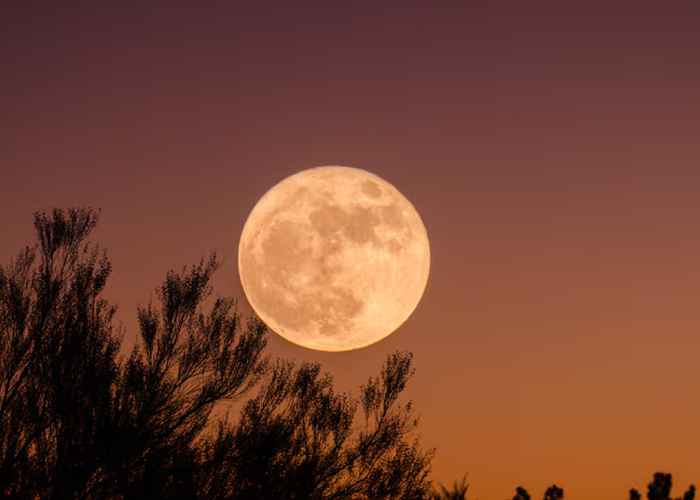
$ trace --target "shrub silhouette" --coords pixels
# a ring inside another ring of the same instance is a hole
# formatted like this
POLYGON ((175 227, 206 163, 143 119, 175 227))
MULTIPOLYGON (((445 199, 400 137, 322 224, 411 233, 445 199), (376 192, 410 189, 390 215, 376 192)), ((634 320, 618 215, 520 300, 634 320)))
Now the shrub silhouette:
MULTIPOLYGON (((647 490, 647 500, 673 500, 671 496, 672 482, 672 475, 668 473, 656 472, 653 479, 648 485, 647 490)), ((678 498, 678 500, 694 500, 696 488, 692 483, 682 497, 678 498)), ((638 490, 632 488, 629 493, 629 500, 641 500, 641 495, 638 490)))
POLYGON ((452 490, 447 489, 443 484, 439 485, 439 490, 433 491, 430 496, 431 500, 466 500, 466 497, 469 485, 466 481, 467 479, 468 473, 466 473, 460 481, 455 480, 452 486, 452 490))
POLYGON ((99 214, 85 207, 34 214, 38 243, 21 251, 7 266, 0 266, 0 496, 15 498, 129 499, 134 498, 295 498, 400 499, 419 498, 426 494, 432 450, 422 451, 411 434, 417 424, 410 403, 402 406, 396 401, 413 372, 409 353, 389 356, 381 374, 362 387, 359 401, 333 391, 331 376, 321 374, 318 364, 271 363, 263 354, 267 337, 265 325, 256 317, 243 322, 232 299, 217 297, 206 313, 201 304, 211 293, 210 280, 218 265, 215 254, 180 273, 170 272, 157 292, 158 303, 137 308, 140 338, 125 360, 118 356, 123 334, 112 326, 115 308, 101 296, 111 269, 105 253, 84 242, 97 223, 99 214), (210 418, 216 403, 242 398, 263 380, 260 392, 244 406, 238 423, 224 418, 215 423, 210 418), (358 430, 355 417, 358 405, 362 406, 363 423, 358 430))
MULTIPOLYGON (((553 485, 546 489, 544 496, 544 500, 562 500, 564 497, 564 493, 563 489, 555 485, 553 485)), ((523 487, 516 487, 516 494, 514 495, 512 500, 530 500, 531 497, 527 490, 523 487)))
POLYGON ((563 489, 556 486, 557 485, 552 485, 545 491, 544 496, 544 500, 562 500, 564 497, 564 493, 563 489))
POLYGON ((514 495, 513 500, 530 500, 531 498, 529 494, 525 488, 521 487, 517 487, 515 497, 514 495))

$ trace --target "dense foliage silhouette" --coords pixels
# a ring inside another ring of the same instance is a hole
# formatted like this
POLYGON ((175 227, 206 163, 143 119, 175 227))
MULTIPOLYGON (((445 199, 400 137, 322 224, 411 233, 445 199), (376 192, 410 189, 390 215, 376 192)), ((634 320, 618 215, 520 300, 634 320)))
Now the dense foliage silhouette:
MULTIPOLYGON (((647 500, 675 500, 671 497, 672 481, 672 475, 669 473, 656 472, 653 479, 647 486, 647 500)), ((677 500, 694 500, 696 488, 691 484, 683 496, 678 498, 677 500)), ((641 495, 638 490, 632 488, 629 493, 629 500, 641 500, 641 495)))
POLYGON ((515 497, 514 495, 513 500, 531 500, 531 498, 529 494, 525 488, 521 487, 517 487, 515 497))
MULTIPOLYGON (((545 491, 543 499, 546 500, 562 500, 564 497, 564 493, 563 489, 559 487, 555 484, 547 488, 545 491)), ((523 487, 516 487, 516 494, 514 495, 512 500, 530 500, 531 497, 527 490, 523 487)))
POLYGON ((544 496, 544 500, 562 500, 564 497, 564 493, 563 489, 555 485, 552 485, 545 491, 544 496))
POLYGON ((417 423, 410 404, 400 405, 397 400, 412 374, 410 353, 390 355, 379 377, 370 378, 357 399, 334 393, 331 376, 321 373, 319 364, 272 361, 263 355, 267 337, 265 326, 255 317, 244 323, 231 299, 217 297, 205 313, 203 303, 211 294, 210 280, 218 265, 215 254, 180 273, 170 272, 157 292, 158 303, 138 308, 139 338, 127 359, 118 356, 123 334, 113 324, 115 308, 101 296, 111 270, 106 254, 85 241, 98 222, 98 213, 84 207, 34 214, 38 243, 21 251, 8 265, 0 268, 0 495, 6 498, 117 499, 145 498, 270 499, 423 499, 430 486, 427 476, 433 451, 423 451, 412 434, 417 423), (245 404, 238 421, 213 420, 212 412, 216 403, 244 398, 256 385, 260 391, 245 404))
MULTIPOLYGON (((214 254, 180 273, 170 272, 156 292, 157 301, 137 309, 139 338, 128 356, 119 355, 123 332, 114 326, 115 309, 102 296, 111 268, 105 252, 85 242, 98 221, 98 213, 85 207, 34 214, 37 244, 25 248, 0 271, 0 498, 33 499, 169 499, 314 500, 465 500, 468 492, 467 474, 449 489, 442 485, 435 489, 427 478, 434 450, 423 450, 414 434, 418 422, 410 402, 402 406, 398 400, 413 372, 410 353, 390 354, 378 377, 370 377, 357 399, 334 391, 332 378, 316 363, 297 364, 264 356, 268 331, 258 318, 241 319, 231 298, 211 298, 210 280, 219 265, 214 254), (252 393, 235 419, 213 417, 216 404, 241 399, 252 393)), ((671 500, 672 475, 658 472, 648 486, 646 500, 671 500)), ((544 500, 564 500, 564 490, 554 484, 544 492, 544 500)), ((512 500, 531 500, 530 494, 520 486, 512 500)), ((692 484, 679 500, 695 500, 695 488, 692 484)), ((629 500, 641 500, 641 494, 635 488, 629 491, 629 500)))

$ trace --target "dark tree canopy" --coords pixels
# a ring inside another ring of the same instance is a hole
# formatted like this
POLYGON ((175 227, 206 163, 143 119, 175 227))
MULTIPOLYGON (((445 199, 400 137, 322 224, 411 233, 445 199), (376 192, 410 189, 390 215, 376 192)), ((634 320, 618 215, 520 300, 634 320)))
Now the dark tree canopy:
MULTIPOLYGON (((653 479, 648 485, 647 490, 647 500, 674 500, 671 496, 672 484, 672 475, 669 473, 656 472, 653 479)), ((694 500, 695 496, 695 485, 690 485, 688 490, 677 500, 694 500)), ((630 492, 630 500, 636 500, 642 497, 637 490, 633 489, 630 492)))
POLYGON ((210 280, 218 265, 215 255, 180 273, 170 272, 157 292, 158 303, 137 308, 140 338, 126 360, 118 356, 123 334, 113 327, 115 308, 101 296, 111 269, 105 253, 85 242, 98 220, 98 213, 82 207, 35 214, 38 243, 21 251, 7 266, 0 266, 0 498, 104 498, 407 499, 423 498, 430 485, 427 479, 432 451, 423 452, 412 434, 417 423, 409 403, 402 407, 397 401, 412 373, 410 354, 390 355, 380 377, 370 379, 358 400, 334 392, 331 378, 316 364, 271 363, 263 354, 267 339, 266 328, 256 317, 243 322, 232 299, 216 297, 206 312, 202 304, 211 294, 210 280), (238 420, 212 422, 211 415, 217 402, 242 398, 257 386, 260 392, 245 404, 238 420))
POLYGON ((330 376, 320 372, 320 365, 305 363, 296 368, 290 362, 279 362, 271 370, 260 394, 245 405, 238 426, 221 423, 217 433, 205 446, 207 461, 220 467, 208 473, 204 486, 211 498, 224 498, 227 492, 234 492, 234 497, 242 499, 379 499, 422 498, 429 488, 426 480, 431 452, 422 452, 415 441, 409 442, 405 440, 417 422, 412 418, 410 406, 400 407, 395 403, 411 373, 411 356, 396 354, 389 357, 380 378, 373 379, 361 389, 362 423, 358 433, 352 432, 358 403, 346 395, 334 393, 330 376), (215 480, 219 477, 227 477, 230 481, 223 485, 215 480))
MULTIPOLYGON (((259 500, 465 500, 468 491, 467 474, 450 489, 433 490, 428 475, 434 450, 422 450, 414 433, 418 422, 410 402, 402 405, 398 400, 413 372, 411 354, 390 354, 378 377, 370 377, 357 398, 334 391, 332 378, 315 363, 271 362, 264 354, 267 338, 266 326, 255 316, 243 321, 232 298, 212 297, 211 278, 219 266, 215 254, 178 273, 169 272, 156 292, 157 301, 136 309, 140 335, 128 357, 119 355, 123 333, 114 326, 115 308, 102 295, 112 268, 104 252, 86 242, 100 215, 84 207, 35 214, 36 245, 22 249, 7 265, 0 265, 0 498, 35 499, 102 499, 183 498, 259 500), (216 404, 248 397, 236 419, 212 418, 216 404)), ((677 499, 671 497, 672 475, 658 472, 647 488, 647 500, 694 500, 695 485, 677 499)), ((564 490, 554 484, 544 492, 544 500, 563 500, 564 490)), ((512 500, 531 500, 528 492, 520 486, 512 500)), ((629 500, 641 500, 640 492, 631 488, 629 500)))
POLYGON ((563 489, 555 485, 552 485, 545 491, 544 496, 544 500, 562 500, 564 497, 564 493, 563 489))
POLYGON ((521 487, 517 487, 516 489, 516 493, 513 498, 513 500, 529 500, 531 499, 530 495, 525 488, 521 487))

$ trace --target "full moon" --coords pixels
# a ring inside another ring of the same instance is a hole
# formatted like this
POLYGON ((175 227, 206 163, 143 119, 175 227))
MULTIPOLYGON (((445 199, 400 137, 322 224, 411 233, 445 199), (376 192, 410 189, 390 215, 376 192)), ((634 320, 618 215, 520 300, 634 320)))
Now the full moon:
POLYGON ((428 280, 430 261, 429 243, 426 230, 416 209, 395 187, 376 175, 360 169, 338 166, 326 166, 305 170, 283 180, 268 191, 253 208, 244 226, 240 239, 238 260, 241 283, 250 305, 271 330, 295 344, 322 351, 345 351, 368 346, 390 335, 406 321, 420 302, 428 280))

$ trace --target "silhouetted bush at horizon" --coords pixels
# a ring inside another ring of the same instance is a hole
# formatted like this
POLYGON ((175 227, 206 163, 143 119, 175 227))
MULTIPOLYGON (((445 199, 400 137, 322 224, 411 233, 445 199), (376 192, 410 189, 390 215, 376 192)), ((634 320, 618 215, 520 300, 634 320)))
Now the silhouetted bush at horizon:
MULTIPOLYGON (((672 475, 668 473, 658 472, 654 474, 654 479, 648 484, 646 496, 648 500, 675 500, 671 497, 672 481, 672 475)), ((469 486, 466 482, 467 474, 465 474, 461 481, 454 481, 451 491, 443 485, 429 496, 429 500, 466 500, 469 486)), ((543 500, 564 500, 564 489, 554 484, 546 489, 544 493, 543 500)), ((516 493, 511 500, 532 500, 531 496, 527 490, 523 487, 516 487, 516 493)), ((696 488, 692 483, 682 497, 678 497, 676 500, 694 500, 696 488)), ((629 500, 641 500, 641 495, 636 489, 632 488, 629 492, 629 500)))
MULTIPOLYGON (((398 400, 413 372, 411 353, 390 354, 378 377, 370 377, 357 399, 334 391, 332 378, 316 363, 297 364, 264 356, 268 330, 258 318, 241 319, 231 298, 216 297, 206 312, 202 304, 211 294, 210 280, 219 265, 214 254, 180 273, 169 272, 157 292, 159 307, 152 302, 136 309, 140 334, 129 356, 119 356, 123 333, 114 327, 115 307, 101 297, 112 268, 104 252, 86 242, 100 215, 87 207, 35 213, 36 245, 24 248, 8 265, 0 266, 0 498, 35 499, 104 499, 181 498, 261 500, 465 500, 468 491, 467 474, 451 488, 433 486, 428 477, 435 449, 423 450, 414 432, 418 424, 411 403, 399 404, 398 400), (244 403, 237 420, 211 418, 217 403, 245 398, 254 388, 257 392, 244 403)), ((657 473, 648 487, 647 500, 671 500, 671 474, 657 473)), ((563 500, 564 490, 554 484, 545 491, 544 500, 563 500)), ((530 494, 520 486, 512 500, 530 500, 530 494)), ((694 500, 695 488, 692 484, 680 500, 694 500)), ((638 490, 631 489, 629 500, 641 500, 638 490)))

